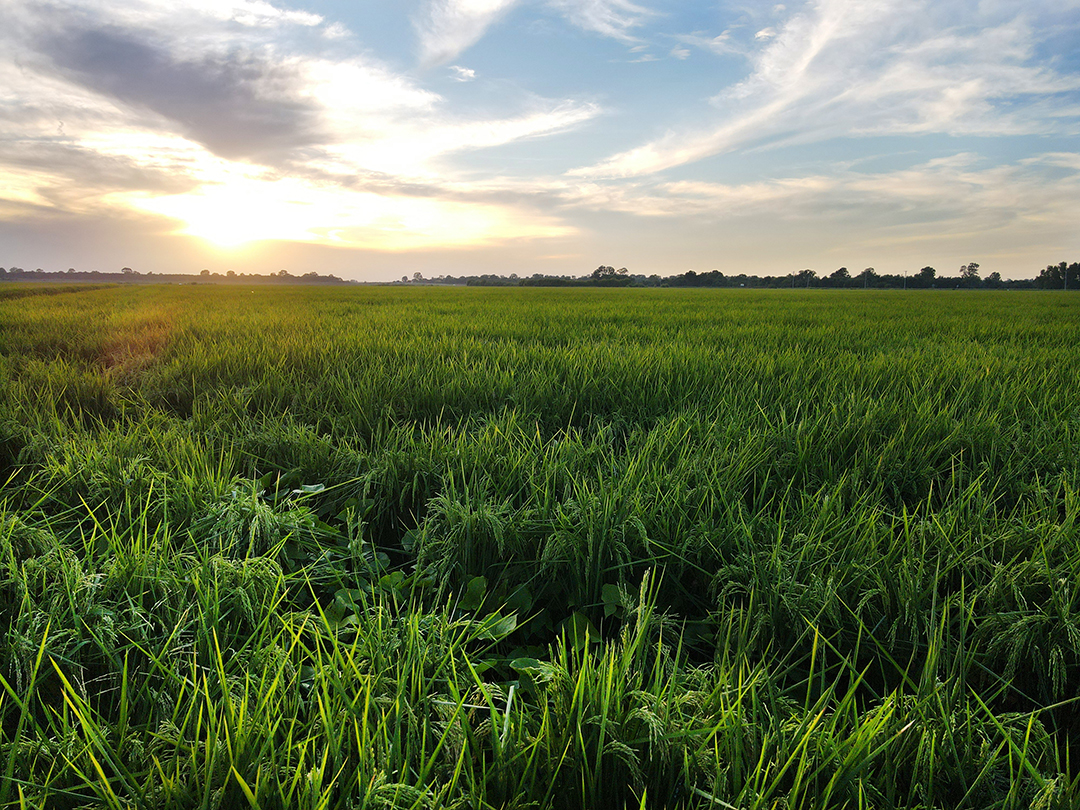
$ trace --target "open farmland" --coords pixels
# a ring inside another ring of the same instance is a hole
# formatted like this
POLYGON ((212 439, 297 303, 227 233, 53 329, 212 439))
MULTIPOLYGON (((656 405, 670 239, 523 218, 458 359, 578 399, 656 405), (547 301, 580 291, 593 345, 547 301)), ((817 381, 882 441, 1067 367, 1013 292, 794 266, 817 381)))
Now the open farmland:
POLYGON ((141 288, 62 290, 0 288, 0 807, 333 807, 1068 808, 1080 804, 1080 373, 1080 294, 1038 293, 469 289, 141 288))

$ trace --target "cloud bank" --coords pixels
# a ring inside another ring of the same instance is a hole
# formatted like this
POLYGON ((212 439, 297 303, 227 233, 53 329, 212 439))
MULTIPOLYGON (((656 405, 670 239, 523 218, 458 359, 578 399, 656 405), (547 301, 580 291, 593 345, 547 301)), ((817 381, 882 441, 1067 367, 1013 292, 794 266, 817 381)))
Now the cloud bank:
MULTIPOLYGON (((91 2, 53 6, 19 3, 14 27, 0 42, 18 55, 0 66, 0 80, 9 89, 0 117, 0 163, 5 179, 0 209, 8 217, 101 213, 159 215, 177 223, 171 227, 224 244, 269 237, 372 249, 399 250, 569 233, 572 227, 526 207, 496 206, 478 191, 469 209, 444 162, 454 154, 505 145, 572 129, 599 114, 595 103, 520 94, 510 108, 489 116, 455 112, 443 97, 367 54, 322 53, 297 43, 312 28, 340 40, 342 30, 317 15, 281 10, 265 3, 159 2, 109 4, 91 2)), ((473 79, 476 72, 459 67, 458 78, 473 79)), ((473 7, 479 18, 499 9, 473 7)))

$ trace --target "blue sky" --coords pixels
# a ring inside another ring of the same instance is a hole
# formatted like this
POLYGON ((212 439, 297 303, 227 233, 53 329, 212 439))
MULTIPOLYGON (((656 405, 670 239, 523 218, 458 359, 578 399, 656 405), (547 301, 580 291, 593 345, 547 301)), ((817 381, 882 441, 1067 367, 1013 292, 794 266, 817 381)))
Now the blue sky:
POLYGON ((313 270, 368 280, 490 272, 585 274, 601 263, 664 275, 691 270, 767 274, 873 266, 880 272, 914 272, 928 263, 945 274, 972 260, 1007 277, 1032 277, 1046 263, 1080 259, 1080 1, 820 0, 779 4, 658 0, 364 0, 351 3, 249 0, 5 0, 0 50, 0 266, 171 272, 313 270))

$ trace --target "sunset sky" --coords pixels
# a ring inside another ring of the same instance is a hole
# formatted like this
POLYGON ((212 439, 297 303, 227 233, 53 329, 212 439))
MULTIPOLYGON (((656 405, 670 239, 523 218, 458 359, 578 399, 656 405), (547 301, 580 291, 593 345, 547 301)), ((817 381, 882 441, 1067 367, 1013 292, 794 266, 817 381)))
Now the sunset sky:
POLYGON ((0 266, 172 272, 310 272, 385 281, 407 274, 584 274, 601 264, 661 275, 718 269, 725 273, 785 274, 809 267, 824 275, 841 266, 913 273, 926 264, 950 275, 970 260, 1010 278, 1032 277, 1049 262, 1080 261, 1080 0, 824 0, 782 3, 632 0, 380 0, 268 2, 261 0, 0 0, 0 266))

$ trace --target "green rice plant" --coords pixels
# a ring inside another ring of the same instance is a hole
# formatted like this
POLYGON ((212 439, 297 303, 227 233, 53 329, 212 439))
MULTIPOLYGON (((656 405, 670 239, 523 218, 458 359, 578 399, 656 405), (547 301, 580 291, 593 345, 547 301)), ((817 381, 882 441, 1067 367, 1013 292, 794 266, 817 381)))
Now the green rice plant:
POLYGON ((76 289, 0 301, 0 807, 273 807, 1065 808, 1080 802, 1071 750, 1076 736, 1079 481, 1075 303, 1056 295, 667 290, 176 288, 76 289))

